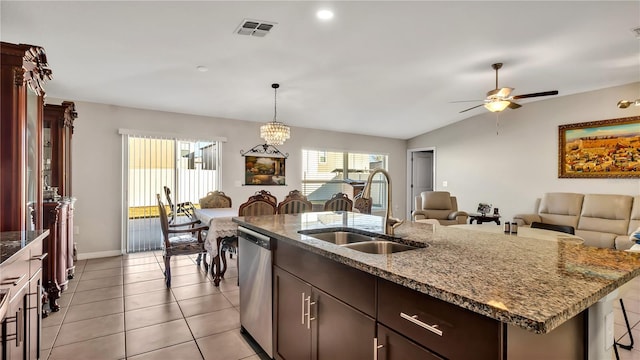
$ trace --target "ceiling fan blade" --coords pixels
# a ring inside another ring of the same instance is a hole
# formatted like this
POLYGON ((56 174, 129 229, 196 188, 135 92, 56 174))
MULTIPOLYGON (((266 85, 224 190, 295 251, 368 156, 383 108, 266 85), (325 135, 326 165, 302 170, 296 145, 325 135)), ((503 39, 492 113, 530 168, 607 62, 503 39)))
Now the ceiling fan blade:
POLYGON ((543 96, 558 95, 558 91, 556 90, 552 90, 554 91, 549 91, 534 93, 519 95, 513 96, 512 99, 519 99, 537 97, 543 96))
POLYGON ((481 105, 477 105, 467 109, 461 111, 458 113, 461 113, 472 110, 473 109, 477 108, 484 105, 485 104, 479 104, 481 105))
POLYGON ((485 100, 483 99, 478 99, 476 100, 465 100, 451 101, 448 103, 455 103, 472 102, 481 102, 485 100))
POLYGON ((487 97, 505 98, 509 96, 510 94, 514 89, 515 88, 504 87, 506 88, 495 89, 488 92, 487 93, 487 97))
POLYGON ((517 109, 523 106, 512 101, 511 100, 508 106, 511 109, 517 109))

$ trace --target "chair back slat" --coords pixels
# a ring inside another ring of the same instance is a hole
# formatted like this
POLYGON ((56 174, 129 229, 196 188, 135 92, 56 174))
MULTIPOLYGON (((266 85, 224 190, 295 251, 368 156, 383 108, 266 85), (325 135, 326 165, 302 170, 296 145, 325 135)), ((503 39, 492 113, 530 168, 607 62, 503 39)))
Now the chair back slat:
POLYGON ((169 222, 168 217, 165 206, 162 202, 160 194, 157 194, 157 198, 159 214, 159 219, 163 236, 164 246, 167 250, 170 246, 168 230, 169 228, 169 222))
POLYGON ((277 210, 279 214, 294 214, 312 211, 312 203, 298 190, 292 190, 280 204, 278 204, 278 210, 277 210))
POLYGON ((324 205, 324 211, 352 211, 353 206, 353 202, 348 197, 345 193, 335 193, 324 205))
POLYGON ((232 207, 232 199, 223 192, 219 191, 214 191, 212 192, 208 192, 207 195, 199 200, 200 206, 202 209, 207 208, 228 208, 232 207))
POLYGON ((265 195, 257 194, 252 196, 244 203, 240 205, 239 210, 239 216, 253 216, 268 215, 272 215, 276 214, 276 204, 271 201, 270 198, 265 195))

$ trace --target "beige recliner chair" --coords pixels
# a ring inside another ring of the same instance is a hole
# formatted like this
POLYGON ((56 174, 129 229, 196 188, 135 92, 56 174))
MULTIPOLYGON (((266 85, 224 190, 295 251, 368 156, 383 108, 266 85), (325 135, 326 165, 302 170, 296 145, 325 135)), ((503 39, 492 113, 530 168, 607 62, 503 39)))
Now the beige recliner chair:
POLYGON ((413 220, 419 222, 426 219, 436 219, 442 225, 446 225, 465 224, 469 215, 465 211, 458 211, 458 209, 456 197, 450 195, 450 193, 445 191, 426 191, 415 197, 415 209, 412 213, 413 220))

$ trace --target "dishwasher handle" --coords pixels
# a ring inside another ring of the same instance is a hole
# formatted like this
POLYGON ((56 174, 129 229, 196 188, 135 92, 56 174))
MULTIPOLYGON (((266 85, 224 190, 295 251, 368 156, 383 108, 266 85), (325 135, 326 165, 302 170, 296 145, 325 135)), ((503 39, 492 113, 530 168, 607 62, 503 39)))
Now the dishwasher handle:
POLYGON ((267 236, 246 228, 239 226, 238 229, 238 237, 246 240, 257 245, 266 249, 271 249, 271 239, 267 236))

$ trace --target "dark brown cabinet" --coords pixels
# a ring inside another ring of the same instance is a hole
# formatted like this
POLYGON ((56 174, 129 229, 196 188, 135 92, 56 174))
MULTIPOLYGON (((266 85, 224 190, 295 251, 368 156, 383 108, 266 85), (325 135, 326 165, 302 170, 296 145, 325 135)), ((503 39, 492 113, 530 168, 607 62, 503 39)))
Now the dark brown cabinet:
POLYGON ((398 360, 415 359, 436 360, 440 360, 444 359, 440 357, 421 346, 388 328, 382 325, 378 325, 377 330, 377 341, 376 343, 377 359, 382 360, 398 360))
POLYGON ((370 359, 374 356, 373 347, 376 326, 375 319, 375 280, 373 276, 323 257, 309 252, 283 242, 278 242, 274 258, 274 317, 275 321, 274 354, 277 359, 309 359, 318 360, 343 358, 348 359, 370 359))
POLYGON ((370 317, 285 271, 276 267, 274 271, 275 316, 277 327, 275 339, 276 359, 308 359, 329 360, 342 358, 355 359, 371 359, 373 355, 372 345, 375 334, 375 319, 370 317))
POLYGON ((71 158, 71 151, 74 122, 77 117, 74 102, 64 101, 61 105, 49 104, 44 104, 42 161, 43 165, 43 227, 50 230, 49 238, 45 242, 46 250, 50 255, 45 266, 44 275, 44 285, 48 294, 49 308, 53 311, 57 311, 59 307, 56 300, 60 297, 60 292, 65 290, 69 279, 73 277, 74 271, 74 261, 73 218, 75 198, 72 197, 71 158))
POLYGON ((41 135, 43 111, 44 83, 51 78, 51 71, 48 67, 45 50, 38 46, 0 42, 0 114, 0 231, 24 231, 42 228, 42 190, 41 163, 42 139, 41 135))
POLYGON ((456 359, 500 359, 502 355, 503 328, 500 322, 413 290, 382 279, 378 279, 378 322, 445 358, 456 359))

